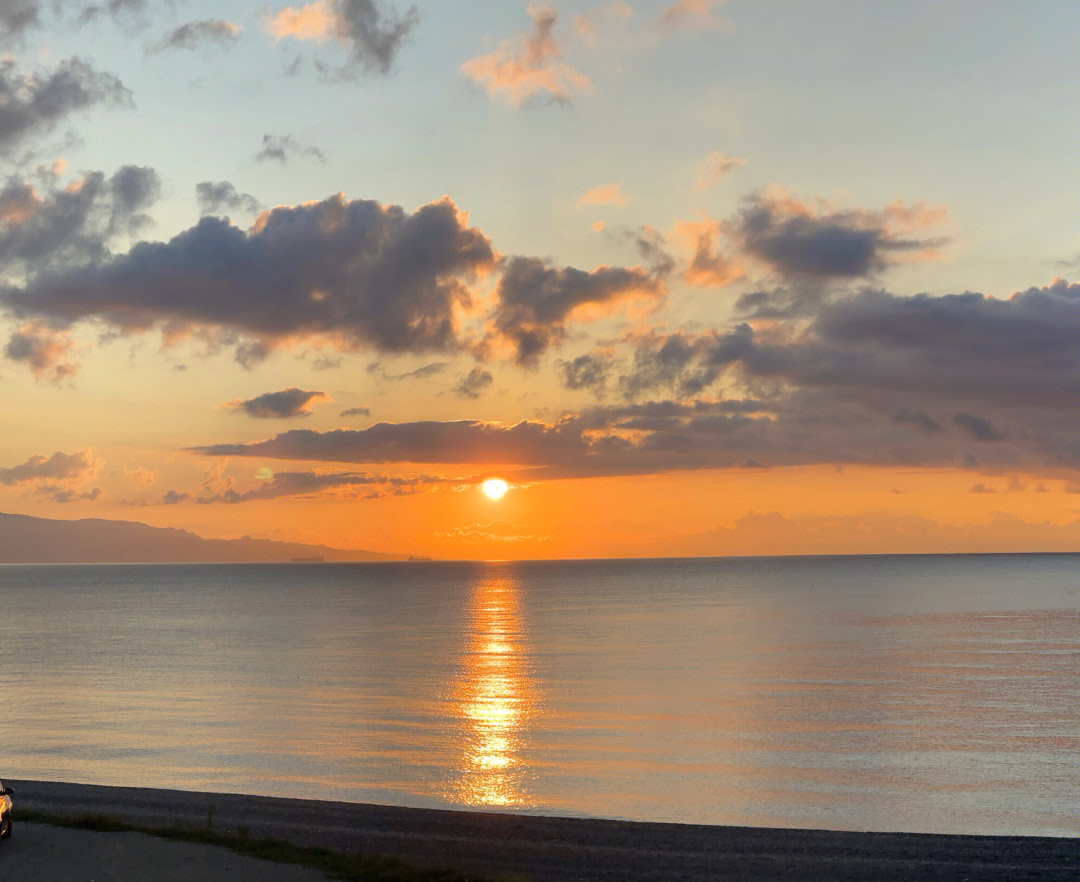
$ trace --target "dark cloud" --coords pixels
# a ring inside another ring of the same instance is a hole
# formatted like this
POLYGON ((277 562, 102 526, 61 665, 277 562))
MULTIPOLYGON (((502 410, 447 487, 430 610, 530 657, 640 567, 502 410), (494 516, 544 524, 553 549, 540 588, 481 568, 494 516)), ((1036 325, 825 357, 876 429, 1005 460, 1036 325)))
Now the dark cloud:
POLYGON ((643 226, 632 235, 637 251, 654 276, 658 278, 666 277, 674 270, 676 263, 674 256, 669 252, 665 239, 657 230, 649 226, 643 226))
POLYGON ((1004 434, 994 426, 990 420, 969 414, 957 412, 953 417, 953 423, 961 427, 974 439, 980 441, 999 441, 1004 439, 1004 434))
MULTIPOLYGON (((767 192, 750 197, 742 211, 724 227, 741 254, 763 263, 781 276, 785 284, 772 291, 758 291, 742 296, 737 305, 738 310, 762 318, 785 318, 812 315, 836 285, 874 278, 889 266, 900 261, 932 257, 948 239, 925 236, 924 229, 946 222, 945 208, 896 202, 879 211, 837 210, 819 200, 808 204, 783 193, 767 192)), ((692 282, 697 272, 706 280, 714 269, 722 282, 738 275, 740 270, 712 251, 711 235, 700 243, 688 270, 687 280, 692 282)))
POLYGON ((128 165, 118 170, 108 182, 110 200, 110 216, 109 233, 124 230, 130 234, 152 223, 152 219, 141 211, 150 207, 159 198, 161 190, 161 180, 153 168, 128 165))
MULTIPOLYGON (((822 420, 819 437, 806 439, 813 425, 795 426, 793 416, 778 420, 777 410, 758 401, 730 401, 665 402, 597 409, 565 417, 553 423, 523 421, 513 426, 472 421, 378 424, 362 430, 341 429, 324 433, 296 429, 253 444, 220 444, 195 449, 210 456, 242 456, 313 461, 370 463, 393 462, 460 464, 504 470, 521 468, 524 476, 544 478, 647 473, 686 469, 743 466, 751 452, 777 463, 835 462, 838 455, 854 458, 853 444, 843 439, 850 426, 841 420, 822 420)), ((887 425, 881 426, 883 436, 892 429, 887 425)))
POLYGON ((95 487, 88 491, 82 492, 71 489, 50 488, 49 496, 54 501, 60 503, 65 503, 82 500, 87 500, 94 501, 100 498, 103 492, 100 487, 95 487))
POLYGON ((25 363, 36 377, 47 378, 55 382, 71 377, 77 372, 77 366, 67 360, 69 354, 74 344, 68 335, 45 326, 26 323, 13 332, 4 350, 4 355, 11 360, 25 363))
POLYGON ((351 462, 468 463, 483 467, 521 468, 538 477, 619 474, 687 469, 816 464, 854 464, 1018 468, 1033 464, 1080 468, 1080 287, 1059 282, 1000 300, 974 295, 905 298, 868 291, 821 306, 814 321, 793 327, 739 325, 726 333, 652 335, 634 339, 635 359, 619 385, 629 399, 646 392, 675 391, 681 398, 587 409, 552 422, 526 421, 511 426, 473 421, 378 424, 362 430, 328 432, 292 431, 257 443, 213 445, 199 450, 208 454, 351 462), (996 442, 980 447, 978 462, 971 456, 971 441, 996 442), (934 412, 957 414, 944 426, 929 414, 934 412))
POLYGON ((272 349, 264 341, 255 341, 253 342, 242 342, 237 344, 235 352, 235 361, 246 370, 250 370, 267 359, 272 349))
POLYGON ((889 233, 882 218, 862 212, 839 212, 815 215, 790 210, 757 197, 741 213, 738 231, 746 250, 774 267, 783 275, 796 278, 827 279, 848 279, 869 276, 882 270, 893 260, 896 253, 924 250, 935 243, 909 238, 901 238, 889 233))
POLYGON ((422 379, 442 373, 449 367, 449 362, 432 362, 411 371, 392 376, 386 375, 391 379, 397 380, 408 379, 422 379))
POLYGON ((488 238, 478 229, 465 227, 464 217, 448 198, 423 206, 410 215, 399 207, 358 200, 349 202, 339 195, 317 203, 277 208, 261 216, 248 233, 219 218, 207 217, 167 242, 141 242, 125 254, 77 268, 39 272, 25 286, 0 289, 0 301, 18 314, 48 316, 67 323, 92 316, 126 331, 156 326, 217 326, 265 340, 325 335, 351 347, 372 346, 390 352, 447 350, 457 346, 455 308, 471 301, 463 280, 495 266, 495 256, 488 238))
POLYGON ((360 430, 310 431, 296 429, 256 443, 213 445, 195 449, 210 456, 243 456, 310 461, 370 463, 440 463, 499 469, 509 475, 516 467, 525 479, 652 473, 709 468, 850 463, 875 464, 939 464, 957 461, 955 445, 944 434, 931 444, 923 433, 898 439, 896 427, 886 418, 818 393, 802 393, 770 400, 752 399, 665 401, 596 408, 552 422, 530 421, 507 425, 470 421, 379 424, 360 430))
POLYGON ((349 44, 351 65, 366 70, 385 74, 389 71, 397 54, 419 21, 419 16, 415 6, 410 7, 403 15, 392 8, 385 9, 373 0, 337 0, 336 7, 340 20, 339 33, 349 44))
POLYGON ((320 391, 310 391, 290 388, 284 390, 263 394, 251 399, 228 402, 225 406, 235 409, 255 418, 288 418, 310 415, 310 405, 322 401, 329 400, 329 396, 320 391))
POLYGON ((623 381, 628 395, 662 387, 692 395, 726 377, 744 385, 768 382, 804 389, 825 389, 890 412, 921 409, 912 399, 938 402, 955 409, 967 401, 998 410, 1035 407, 1071 410, 1080 398, 1080 287, 1060 280, 1045 288, 1030 289, 1004 301, 977 294, 902 297, 879 291, 866 291, 824 304, 805 328, 769 332, 743 324, 726 333, 657 335, 638 339, 634 368, 623 381))
POLYGON ((720 378, 728 360, 728 352, 742 349, 746 344, 746 338, 753 333, 745 324, 728 335, 709 334, 700 336, 678 333, 651 337, 637 341, 632 368, 619 378, 619 389, 624 396, 632 399, 651 391, 666 389, 683 396, 697 395, 720 378))
POLYGON ((362 406, 347 409, 342 411, 340 414, 341 417, 357 416, 364 417, 370 417, 371 413, 371 408, 362 406))
POLYGON ((219 19, 207 19, 207 20, 187 22, 179 26, 166 35, 163 39, 147 51, 158 52, 172 49, 193 50, 203 45, 210 44, 227 49, 238 37, 241 28, 230 22, 219 19))
POLYGON ((103 14, 107 14, 115 21, 132 29, 136 29, 144 24, 143 14, 147 6, 147 0, 110 0, 105 5, 94 4, 86 6, 80 14, 78 20, 81 25, 93 21, 103 14))
POLYGON ((431 489, 437 485, 460 482, 439 476, 414 476, 408 477, 384 476, 365 473, 339 473, 327 474, 311 472, 278 472, 272 478, 253 490, 242 492, 230 488, 221 493, 200 497, 196 501, 200 504, 226 503, 231 504, 288 497, 316 497, 330 495, 362 496, 366 498, 411 495, 431 489))
POLYGON ((169 490, 162 496, 161 500, 162 504, 171 505, 177 504, 191 497, 189 493, 175 490, 169 490))
POLYGON ((115 236, 134 232, 150 224, 151 220, 144 210, 152 205, 160 193, 160 180, 154 169, 129 165, 121 168, 109 178, 99 171, 89 172, 67 186, 40 194, 29 182, 11 178, 0 192, 0 271, 20 270, 40 273, 55 265, 98 261, 107 256, 109 243, 115 236))
POLYGON ((479 398, 483 391, 493 384, 493 377, 491 373, 477 366, 472 368, 468 374, 461 377, 453 391, 459 396, 474 399, 479 398))
POLYGON ((74 57, 60 63, 52 73, 21 74, 11 58, 0 62, 0 152, 8 152, 27 138, 53 129, 59 121, 74 112, 98 104, 127 105, 131 104, 131 94, 113 74, 96 71, 87 61, 74 57))
POLYGON ((8 486, 46 482, 42 485, 49 492, 56 492, 55 481, 64 484, 78 485, 91 478, 100 470, 101 463, 94 458, 91 451, 87 449, 73 454, 66 454, 58 451, 49 457, 41 455, 32 457, 22 464, 9 468, 0 468, 0 483, 8 486))
POLYGON ((238 192, 233 184, 228 181, 205 181, 196 183, 196 197, 199 204, 201 214, 218 214, 224 209, 251 213, 260 210, 262 206, 258 200, 252 195, 238 192))
POLYGON ((498 304, 494 313, 494 323, 499 333, 514 344, 516 361, 520 364, 534 364, 542 353, 565 336, 567 322, 574 311, 583 306, 609 307, 631 296, 658 298, 663 294, 663 283, 644 269, 601 266, 592 271, 551 267, 537 258, 515 257, 510 260, 498 285, 498 304))
POLYGON ((926 434, 934 434, 944 431, 941 425, 931 417, 923 410, 915 410, 911 411, 901 410, 892 415, 892 422, 897 425, 908 424, 914 425, 926 434))
POLYGON ((565 453, 577 456, 585 451, 582 440, 576 432, 564 433, 560 426, 527 420, 511 427, 474 421, 439 422, 425 421, 399 424, 379 423, 362 430, 340 429, 324 433, 308 430, 295 430, 283 433, 270 440, 248 444, 223 444, 194 449, 209 455, 262 456, 267 458, 347 462, 401 462, 461 464, 466 463, 544 465, 552 452, 562 448, 565 453))
POLYGON ((571 389, 589 389, 598 397, 604 397, 606 383, 613 366, 613 361, 611 357, 603 354, 584 354, 570 361, 559 361, 559 367, 564 385, 571 389))
POLYGON ((264 134, 262 141, 263 147, 255 156, 255 161, 275 160, 284 165, 290 156, 312 157, 321 163, 326 161, 324 154, 316 146, 302 146, 291 134, 279 135, 264 134))
POLYGON ((22 35, 25 30, 38 24, 39 20, 40 3, 36 0, 4 0, 0 5, 0 44, 6 43, 22 35))

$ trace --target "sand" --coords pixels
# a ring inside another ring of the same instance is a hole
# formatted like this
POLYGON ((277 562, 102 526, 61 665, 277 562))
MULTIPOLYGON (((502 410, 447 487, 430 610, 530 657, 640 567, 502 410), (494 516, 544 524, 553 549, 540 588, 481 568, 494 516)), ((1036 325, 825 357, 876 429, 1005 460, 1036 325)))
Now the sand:
MULTIPOLYGON (((16 826, 19 808, 72 816, 98 813, 142 825, 191 825, 236 832, 245 827, 252 836, 273 836, 300 844, 396 855, 418 865, 451 866, 467 872, 537 882, 573 882, 577 880, 668 880, 749 882, 753 880, 873 880, 965 880, 969 881, 1080 880, 1080 838, 988 837, 764 829, 540 817, 497 813, 446 811, 320 801, 12 780, 4 781, 16 790, 16 826)), ((15 878, 84 878, 35 873, 21 838, 24 828, 32 846, 34 834, 47 831, 74 860, 101 860, 90 846, 116 836, 137 839, 131 860, 143 861, 128 878, 172 879, 148 875, 144 868, 176 862, 169 851, 180 844, 132 834, 100 833, 28 825, 15 829, 15 839, 0 846, 0 871, 15 878), (31 870, 17 874, 14 860, 31 870)), ((187 877, 207 880, 243 878, 237 874, 216 876, 189 870, 187 877)), ((284 875, 296 868, 280 867, 264 879, 320 878, 284 875)), ((104 873, 84 877, 98 880, 115 878, 104 873)))

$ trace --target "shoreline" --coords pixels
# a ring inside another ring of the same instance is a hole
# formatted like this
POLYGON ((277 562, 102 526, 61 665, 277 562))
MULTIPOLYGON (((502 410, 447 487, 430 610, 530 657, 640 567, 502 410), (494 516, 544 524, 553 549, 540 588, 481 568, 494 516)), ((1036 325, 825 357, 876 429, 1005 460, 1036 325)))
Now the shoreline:
POLYGON ((492 877, 546 882, 558 880, 729 880, 878 880, 882 879, 1061 880, 1080 878, 1080 838, 889 833, 690 825, 416 808, 260 796, 4 779, 15 791, 14 819, 18 828, 19 810, 72 819, 98 815, 141 826, 186 827, 281 839, 297 845, 396 856, 416 866, 442 866, 492 877))

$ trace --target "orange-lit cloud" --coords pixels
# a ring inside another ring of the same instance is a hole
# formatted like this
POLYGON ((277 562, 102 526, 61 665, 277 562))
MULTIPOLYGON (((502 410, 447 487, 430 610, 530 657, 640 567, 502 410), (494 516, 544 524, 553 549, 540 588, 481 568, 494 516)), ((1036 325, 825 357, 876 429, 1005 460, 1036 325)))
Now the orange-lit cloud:
POLYGON ((721 178, 734 169, 745 164, 745 159, 725 156, 722 152, 717 151, 710 154, 698 165, 696 172, 695 189, 701 191, 709 189, 717 183, 721 178))
POLYGON ((563 54, 553 32, 558 13, 551 9, 539 6, 528 9, 534 25, 532 32, 504 42, 493 52, 477 56, 463 63, 460 70, 471 80, 483 86, 491 97, 502 97, 515 106, 521 106, 532 96, 545 93, 555 100, 568 102, 574 93, 591 91, 591 83, 588 77, 558 60, 563 54))
POLYGON ((687 284, 700 287, 721 287, 741 277, 744 271, 737 262, 724 256, 718 246, 725 233, 726 226, 718 221, 707 219, 693 222, 682 222, 676 225, 671 236, 691 253, 682 277, 687 284))
POLYGON ((714 14, 714 8, 720 6, 723 0, 678 0, 663 10, 656 22, 657 29, 665 32, 688 27, 714 27, 721 24, 723 20, 714 14))
POLYGON ((24 463, 8 468, 0 468, 0 484, 32 489, 34 493, 48 495, 53 501, 63 503, 71 502, 81 499, 95 501, 103 494, 100 488, 82 492, 82 487, 99 473, 103 463, 94 456, 92 450, 86 449, 73 454, 68 454, 58 451, 48 457, 41 455, 33 456, 24 463))
POLYGON ((596 187, 586 192, 576 200, 575 207, 594 206, 625 206, 629 200, 623 191, 620 184, 610 184, 596 187))
POLYGON ((404 15, 399 15, 391 8, 385 9, 375 0, 317 0, 301 7, 286 7, 266 20, 266 30, 277 41, 288 37, 303 41, 323 42, 334 39, 347 47, 348 57, 345 65, 336 67, 317 60, 316 67, 325 75, 341 78, 352 77, 357 68, 387 74, 397 54, 417 24, 419 17, 415 7, 411 7, 404 15))
POLYGON ((337 12, 330 0, 319 0, 301 7, 285 7, 266 21, 266 29, 277 41, 287 37, 292 37, 300 40, 323 41, 334 36, 340 22, 337 12))
POLYGON ((78 372, 78 366, 67 359, 75 344, 70 334, 47 326, 33 323, 23 323, 10 337, 4 349, 4 355, 10 360, 23 362, 28 366, 35 377, 49 379, 56 383, 73 376, 78 372))

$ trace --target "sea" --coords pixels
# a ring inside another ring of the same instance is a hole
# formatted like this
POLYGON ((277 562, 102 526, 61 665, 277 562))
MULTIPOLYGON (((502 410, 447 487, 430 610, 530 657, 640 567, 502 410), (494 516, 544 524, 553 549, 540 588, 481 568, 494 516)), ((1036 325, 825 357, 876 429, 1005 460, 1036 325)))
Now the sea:
POLYGON ((876 556, 584 561, 0 566, 0 778, 187 789, 403 805, 705 824, 971 834, 1080 835, 1080 555, 876 556))

